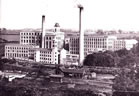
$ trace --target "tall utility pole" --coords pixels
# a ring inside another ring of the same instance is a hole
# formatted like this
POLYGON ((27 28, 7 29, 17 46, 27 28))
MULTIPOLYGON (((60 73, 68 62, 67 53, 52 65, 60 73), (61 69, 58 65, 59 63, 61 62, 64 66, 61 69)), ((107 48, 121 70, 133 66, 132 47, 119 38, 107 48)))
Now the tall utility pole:
POLYGON ((82 27, 82 14, 81 14, 83 9, 84 9, 82 5, 78 5, 79 11, 79 31, 80 35, 79 42, 79 65, 82 65, 83 64, 84 56, 84 31, 82 27))

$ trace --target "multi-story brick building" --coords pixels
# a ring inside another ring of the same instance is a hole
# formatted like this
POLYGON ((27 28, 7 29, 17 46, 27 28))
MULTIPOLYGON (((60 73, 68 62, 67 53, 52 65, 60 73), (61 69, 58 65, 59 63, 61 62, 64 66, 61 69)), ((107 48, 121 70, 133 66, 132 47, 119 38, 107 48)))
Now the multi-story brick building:
MULTIPOLYGON (((66 38, 65 38, 65 34, 62 32, 60 32, 60 27, 58 23, 55 24, 53 31, 46 31, 44 27, 45 16, 42 16, 42 32, 40 31, 26 31, 20 32, 20 44, 7 44, 5 47, 5 56, 6 58, 25 59, 32 60, 36 62, 42 62, 54 64, 58 64, 62 62, 66 62, 63 60, 69 59, 69 61, 74 61, 78 62, 79 56, 79 44, 82 44, 80 43, 79 42, 79 34, 75 33, 71 34, 70 32, 68 36, 66 33, 66 38), (68 49, 69 52, 64 51, 63 48, 66 47, 65 49, 68 49), (65 39, 65 44, 64 45, 64 41, 65 39)), ((129 50, 133 47, 133 45, 137 43, 137 41, 133 39, 134 40, 127 40, 117 39, 117 37, 116 36, 112 36, 106 35, 105 36, 92 34, 88 33, 85 33, 83 42, 81 43, 84 43, 84 54, 85 56, 93 52, 110 50, 113 51, 119 50, 120 49, 125 48, 129 50)))
POLYGON ((44 36, 44 44, 43 42, 44 48, 40 48, 42 47, 42 32, 38 31, 32 31, 24 32, 20 32, 20 44, 7 44, 5 47, 5 57, 7 58, 24 59, 32 59, 34 61, 39 62, 43 62, 47 63, 56 64, 60 63, 60 50, 62 50, 64 42, 64 33, 62 32, 60 32, 59 24, 57 22, 56 24, 53 31, 45 31, 44 36))
POLYGON ((5 57, 8 58, 14 58, 19 59, 24 58, 25 59, 26 57, 26 60, 29 56, 29 50, 35 47, 36 46, 31 45, 27 45, 15 44, 8 44, 6 45, 5 46, 5 57))
MULTIPOLYGON (((128 50, 130 50, 137 42, 137 40, 133 39, 117 39, 117 37, 116 36, 104 35, 97 35, 85 33, 84 38, 84 55, 87 56, 85 55, 89 54, 93 52, 110 50, 113 51, 119 50, 125 48, 128 50)), ((71 35, 70 33, 70 35, 66 37, 65 42, 68 42, 69 44, 69 54, 78 55, 79 53, 79 34, 75 34, 71 35)))
POLYGON ((40 45, 41 43, 41 36, 42 32, 38 31, 23 31, 25 32, 20 32, 20 44, 27 45, 34 45, 37 46, 35 45, 42 46, 40 45))
MULTIPOLYGON (((86 55, 91 52, 98 51, 113 50, 113 46, 114 42, 117 38, 114 36, 101 36, 90 34, 85 34, 84 37, 85 35, 84 40, 84 54, 86 55)), ((69 50, 70 54, 79 54, 79 35, 77 34, 75 35, 70 36, 67 38, 71 39, 69 41, 69 50)))

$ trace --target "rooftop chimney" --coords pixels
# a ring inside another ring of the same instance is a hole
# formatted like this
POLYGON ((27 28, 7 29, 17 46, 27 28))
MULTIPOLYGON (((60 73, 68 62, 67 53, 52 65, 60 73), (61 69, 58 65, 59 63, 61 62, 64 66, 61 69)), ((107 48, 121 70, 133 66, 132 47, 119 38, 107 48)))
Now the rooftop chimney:
POLYGON ((41 48, 44 48, 44 42, 45 30, 45 15, 42 15, 42 37, 41 48))
POLYGON ((82 5, 78 5, 79 11, 79 31, 80 35, 79 42, 79 65, 82 65, 83 64, 84 56, 84 31, 82 27, 82 13, 81 15, 83 8, 83 6, 82 5))

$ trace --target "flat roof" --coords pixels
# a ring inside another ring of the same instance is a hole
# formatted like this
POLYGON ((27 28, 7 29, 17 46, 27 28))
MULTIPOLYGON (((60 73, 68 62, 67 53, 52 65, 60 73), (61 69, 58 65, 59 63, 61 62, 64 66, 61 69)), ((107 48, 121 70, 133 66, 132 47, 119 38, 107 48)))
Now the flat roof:
MULTIPOLYGON (((117 36, 111 35, 103 35, 93 34, 85 33, 84 36, 92 37, 96 37, 97 39, 97 37, 102 38, 112 38, 110 37, 114 38, 117 38, 117 36)), ((79 34, 67 34, 66 38, 67 37, 76 37, 74 36, 79 37, 79 34)))
POLYGON ((33 45, 29 45, 19 44, 15 44, 11 43, 13 44, 5 44, 5 46, 17 46, 30 47, 36 47, 33 45))

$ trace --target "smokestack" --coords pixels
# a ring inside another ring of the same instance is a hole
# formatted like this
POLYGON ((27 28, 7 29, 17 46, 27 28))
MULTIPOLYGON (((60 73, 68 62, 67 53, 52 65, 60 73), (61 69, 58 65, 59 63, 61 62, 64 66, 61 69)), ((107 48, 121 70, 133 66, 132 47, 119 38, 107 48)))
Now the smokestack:
POLYGON ((41 42, 42 40, 41 44, 41 48, 44 48, 44 42, 45 30, 45 15, 42 15, 42 38, 41 42))
POLYGON ((79 5, 78 4, 79 12, 79 31, 80 35, 79 42, 79 64, 82 65, 83 64, 84 56, 84 31, 82 27, 82 13, 81 15, 83 8, 83 6, 79 5))

